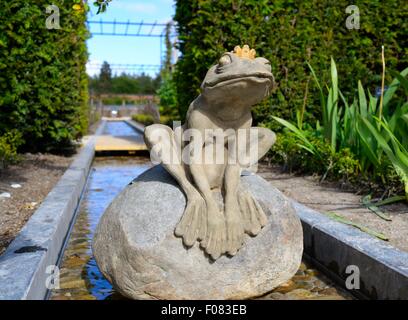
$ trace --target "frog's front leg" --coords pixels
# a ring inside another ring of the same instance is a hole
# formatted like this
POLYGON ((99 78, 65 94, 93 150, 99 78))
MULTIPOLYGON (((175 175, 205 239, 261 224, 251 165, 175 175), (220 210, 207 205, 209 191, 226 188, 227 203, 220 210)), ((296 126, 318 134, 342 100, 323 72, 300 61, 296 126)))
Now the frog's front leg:
POLYGON ((207 222, 205 202, 201 195, 187 178, 185 166, 181 162, 178 151, 180 147, 178 143, 181 139, 175 135, 182 135, 181 129, 176 127, 176 133, 169 127, 158 124, 154 124, 145 129, 144 137, 147 145, 152 154, 161 162, 163 166, 176 180, 186 195, 187 203, 185 210, 175 230, 175 235, 183 238, 183 243, 189 247, 193 246, 196 240, 200 240, 205 239, 207 222))
POLYGON ((226 233, 225 220, 223 214, 219 209, 216 200, 213 195, 209 181, 203 164, 199 163, 192 163, 190 166, 190 170, 195 182, 195 184, 205 201, 207 212, 207 230, 205 238, 201 241, 201 245, 210 256, 215 260, 219 258, 225 251, 226 243, 226 233))
POLYGON ((242 246, 244 239, 244 224, 245 222, 242 216, 238 200, 238 190, 240 179, 241 167, 237 164, 228 164, 226 168, 224 179, 225 199, 224 203, 225 205, 225 212, 227 232, 227 246, 226 250, 228 254, 235 255, 242 246))
MULTIPOLYGON (((207 219, 206 224, 206 234, 200 243, 203 248, 215 261, 218 258, 225 252, 226 242, 226 238, 225 219, 213 194, 213 190, 221 190, 225 167, 225 159, 218 159, 217 154, 217 143, 220 143, 214 136, 213 132, 200 129, 196 125, 195 128, 190 130, 186 130, 186 135, 190 135, 190 143, 184 148, 183 153, 189 165, 189 170, 194 181, 195 186, 204 199, 206 207, 206 215, 207 219)), ((222 149, 224 144, 221 144, 222 149)))

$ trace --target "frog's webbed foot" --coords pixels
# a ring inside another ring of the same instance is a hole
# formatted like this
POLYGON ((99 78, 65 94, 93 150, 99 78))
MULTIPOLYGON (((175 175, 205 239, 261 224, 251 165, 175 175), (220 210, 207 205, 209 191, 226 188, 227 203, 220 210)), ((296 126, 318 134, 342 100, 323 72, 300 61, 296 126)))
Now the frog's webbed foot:
POLYGON ((206 253, 210 255, 213 260, 217 259, 225 252, 226 244, 226 229, 225 220, 223 216, 220 212, 215 212, 210 210, 208 213, 207 232, 204 238, 201 242, 201 246, 204 248, 206 253))
POLYGON ((177 226, 175 230, 175 235, 183 238, 183 243, 188 247, 193 246, 196 240, 201 240, 205 238, 207 230, 207 222, 206 205, 204 200, 199 194, 198 196, 190 197, 187 202, 187 205, 182 217, 177 226))
POLYGON ((244 191, 240 191, 238 194, 238 200, 241 211, 244 221, 244 226, 245 232, 252 236, 256 236, 267 223, 267 218, 262 208, 255 198, 248 192, 244 191))

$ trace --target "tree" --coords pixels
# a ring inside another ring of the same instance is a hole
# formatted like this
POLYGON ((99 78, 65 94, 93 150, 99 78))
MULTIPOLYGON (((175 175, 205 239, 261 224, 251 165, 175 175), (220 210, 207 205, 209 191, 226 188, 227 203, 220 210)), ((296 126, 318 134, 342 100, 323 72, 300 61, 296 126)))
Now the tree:
POLYGON ((104 61, 101 68, 99 78, 99 93, 110 93, 112 89, 112 72, 110 66, 108 62, 104 61))
POLYGON ((163 78, 172 71, 172 60, 171 62, 172 55, 172 51, 173 47, 171 42, 170 35, 173 24, 172 22, 168 22, 166 25, 165 38, 165 45, 166 49, 164 61, 162 62, 162 66, 161 75, 163 78))
POLYGON ((173 79, 172 74, 168 73, 162 78, 162 82, 160 88, 156 91, 160 98, 160 115, 168 116, 175 120, 180 118, 177 106, 177 97, 176 86, 173 79))
POLYGON ((165 42, 166 48, 165 58, 162 64, 162 68, 160 74, 161 81, 160 88, 156 91, 160 98, 160 114, 169 117, 174 120, 179 119, 179 115, 177 106, 177 102, 176 87, 173 77, 172 53, 173 47, 170 36, 172 25, 173 27, 173 22, 168 22, 166 26, 165 38, 165 42))
POLYGON ((98 7, 98 9, 97 14, 105 12, 109 4, 112 0, 96 0, 98 1, 94 1, 94 6, 98 7))
POLYGON ((89 82, 89 86, 90 90, 99 93, 124 94, 154 94, 160 86, 160 77, 156 75, 155 79, 150 76, 143 73, 139 75, 134 75, 123 72, 119 75, 111 76, 111 73, 107 67, 105 67, 105 71, 101 72, 101 76, 90 77, 89 82), (107 83, 109 89, 105 88, 107 88, 107 83), (103 91, 101 88, 104 87, 103 91))

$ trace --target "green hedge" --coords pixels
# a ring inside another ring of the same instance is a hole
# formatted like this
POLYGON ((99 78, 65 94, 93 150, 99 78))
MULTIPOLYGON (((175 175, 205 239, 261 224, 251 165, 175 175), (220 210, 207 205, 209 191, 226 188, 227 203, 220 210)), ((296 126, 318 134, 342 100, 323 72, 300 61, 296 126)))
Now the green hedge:
POLYGON ((318 75, 323 75, 322 82, 327 82, 329 75, 327 68, 331 55, 335 58, 345 84, 342 92, 346 95, 354 94, 355 83, 361 78, 364 86, 373 91, 380 81, 381 67, 381 45, 385 45, 387 64, 388 69, 402 70, 408 66, 408 20, 405 15, 408 10, 408 0, 393 0, 385 1, 375 0, 353 1, 360 8, 360 30, 350 30, 346 28, 346 20, 349 15, 345 10, 351 3, 345 0, 285 0, 247 0, 243 1, 233 0, 177 0, 175 18, 177 22, 182 56, 177 65, 176 78, 179 113, 183 116, 190 103, 199 93, 199 87, 209 67, 214 64, 225 50, 231 50, 237 45, 248 44, 256 49, 258 54, 269 59, 278 85, 276 92, 269 100, 258 107, 254 113, 255 120, 276 129, 276 125, 272 124, 271 115, 275 115, 285 118, 294 118, 296 109, 302 107, 307 86, 308 88, 306 121, 320 116, 317 90, 310 78, 310 73, 305 62, 309 60, 318 75))
POLYGON ((81 0, 68 1, 58 0, 51 1, 45 0, 15 0, 13 1, 3 1, 0 6, 0 137, 15 128, 21 132, 23 141, 20 151, 64 152, 71 148, 71 141, 81 136, 87 128, 87 77, 85 67, 87 59, 87 50, 85 41, 88 37, 88 32, 86 28, 86 11, 81 0), (47 29, 45 23, 50 14, 46 12, 46 8, 51 4, 57 5, 60 10, 60 29, 47 29))

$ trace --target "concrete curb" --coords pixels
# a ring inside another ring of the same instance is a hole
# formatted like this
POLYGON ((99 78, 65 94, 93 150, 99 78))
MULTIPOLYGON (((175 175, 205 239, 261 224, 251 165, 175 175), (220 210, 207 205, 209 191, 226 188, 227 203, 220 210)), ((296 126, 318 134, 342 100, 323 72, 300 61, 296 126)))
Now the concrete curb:
POLYGON ((311 259, 319 267, 340 285, 344 287, 348 276, 355 275, 355 269, 346 270, 348 266, 358 266, 360 282, 360 289, 347 290, 359 298, 382 299, 408 299, 408 253, 397 249, 390 245, 359 230, 335 221, 312 209, 293 201, 294 206, 302 222, 304 235, 304 250, 306 257, 311 259))
MULTIPOLYGON (((47 196, 42 203, 7 249, 5 253, 0 256, 0 300, 43 300, 47 293, 46 282, 54 271, 48 267, 56 265, 62 248, 83 191, 94 156, 94 150, 95 136, 92 136, 82 148, 60 180, 47 196)), ((105 127, 106 121, 102 121, 95 134, 100 135, 105 127)))

